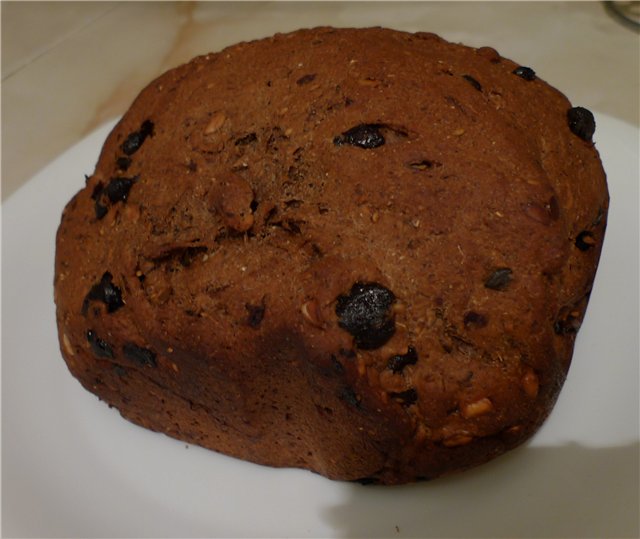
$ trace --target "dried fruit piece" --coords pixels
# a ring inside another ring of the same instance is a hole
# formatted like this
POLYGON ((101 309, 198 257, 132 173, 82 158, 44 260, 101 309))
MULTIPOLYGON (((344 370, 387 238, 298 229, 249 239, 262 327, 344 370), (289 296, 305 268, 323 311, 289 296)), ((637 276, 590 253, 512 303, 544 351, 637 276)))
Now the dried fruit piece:
POLYGON ((532 81, 536 78, 536 74, 534 70, 528 67, 522 66, 518 66, 512 73, 528 81, 532 81))
POLYGON ((465 328, 481 328, 486 327, 488 323, 487 318, 483 315, 474 311, 469 311, 464 315, 463 322, 465 328))
POLYGON ((260 305, 254 305, 247 303, 245 307, 248 313, 247 322, 250 327, 254 328, 258 328, 262 321, 264 317, 265 312, 265 308, 264 304, 260 305))
POLYGON ((375 282, 368 283, 356 283, 352 286, 349 295, 342 295, 337 298, 335 311, 339 319, 338 325, 349 332, 354 338, 356 345, 362 349, 369 350, 378 348, 387 342, 395 332, 395 321, 390 308, 396 300, 395 296, 389 289, 375 282))
POLYGON ((570 108, 567 112, 567 118, 570 130, 579 137, 584 140, 590 142, 595 131, 595 119, 592 113, 587 109, 579 106, 570 108))
POLYGON ((345 372, 345 368, 335 354, 331 354, 331 361, 333 369, 336 374, 342 374, 345 372))
POLYGON ((557 335, 564 335, 577 333, 581 325, 580 311, 571 306, 565 306, 560 311, 554 325, 554 330, 557 335))
POLYGON ((123 377, 127 375, 127 373, 126 369, 119 365, 115 364, 113 366, 113 370, 119 377, 123 377))
POLYGON ((418 357, 416 350, 413 346, 409 346, 406 354, 402 355, 396 355, 390 358, 387 364, 387 368, 391 370, 395 373, 399 373, 408 365, 412 365, 417 363, 418 357))
POLYGON ((133 132, 129 134, 121 146, 122 151, 128 156, 136 153, 148 137, 153 135, 154 124, 149 120, 145 120, 138 131, 133 132))
POLYGON ((339 392, 338 397, 350 405, 356 408, 360 408, 361 406, 360 399, 353 389, 351 387, 347 387, 339 392))
POLYGON ((119 156, 116 161, 116 164, 119 170, 125 171, 128 169, 132 162, 131 158, 123 156, 119 156))
POLYGON ((104 188, 104 186, 102 182, 97 182, 92 191, 91 198, 94 200, 98 200, 101 195, 104 188))
POLYGON ((101 301, 106 305, 108 313, 112 313, 124 305, 122 298, 121 290, 113 284, 111 272, 104 272, 99 283, 94 284, 84 299, 82 309, 82 314, 86 315, 90 301, 101 301))
POLYGON ((413 388, 404 391, 398 392, 393 392, 389 393, 390 397, 397 401, 404 406, 409 406, 413 404, 417 401, 418 397, 417 391, 413 388))
POLYGON ((471 76, 466 74, 461 76, 477 90, 482 92, 482 87, 480 83, 474 78, 471 76))
POLYGON ((494 290, 504 290, 509 284, 512 280, 512 270, 506 267, 502 267, 494 270, 491 274, 485 281, 484 286, 487 288, 494 290))
POLYGON ((141 367, 157 367, 156 355, 157 354, 150 349, 141 347, 133 343, 126 343, 123 347, 123 353, 125 357, 141 367))
POLYGON ((255 132, 252 132, 236 140, 235 143, 236 146, 244 146, 256 141, 257 141, 257 136, 255 132))
POLYGON ((97 219, 99 220, 103 218, 104 218, 108 211, 108 207, 102 204, 98 201, 96 201, 95 206, 95 214, 97 219))
POLYGON ((576 247, 583 252, 588 250, 596 245, 596 241, 592 233, 588 231, 582 231, 576 238, 575 243, 576 247))
POLYGON ((348 349, 340 348, 339 353, 342 356, 346 358, 351 359, 355 358, 357 355, 355 351, 350 349, 348 349))
POLYGON ((98 182, 94 187, 92 192, 91 197, 95 202, 95 213, 98 220, 102 219, 106 214, 108 210, 107 206, 101 203, 101 196, 104 189, 104 186, 102 182, 98 182))
POLYGON ((338 146, 346 144, 366 149, 371 149, 376 148, 385 144, 385 139, 380 130, 382 124, 360 124, 352 128, 335 137, 333 143, 338 146))
POLYGON ((91 197, 95 202, 95 213, 98 220, 102 219, 107 213, 110 205, 119 202, 126 202, 132 185, 138 180, 138 175, 131 177, 118 176, 111 178, 106 187, 102 182, 98 182, 94 187, 91 197))
POLYGON ((92 330, 88 330, 86 334, 87 339, 93 352, 97 357, 102 358, 112 359, 114 356, 112 347, 105 341, 99 338, 96 333, 92 330))
POLYGON ((126 201, 130 190, 134 183, 138 180, 138 176, 132 177, 112 177, 109 182, 102 192, 107 196, 111 203, 122 202, 126 201))
POLYGON ((297 85, 303 85, 307 84, 311 82, 316 78, 316 73, 311 73, 313 74, 307 74, 298 79, 296 82, 297 85))

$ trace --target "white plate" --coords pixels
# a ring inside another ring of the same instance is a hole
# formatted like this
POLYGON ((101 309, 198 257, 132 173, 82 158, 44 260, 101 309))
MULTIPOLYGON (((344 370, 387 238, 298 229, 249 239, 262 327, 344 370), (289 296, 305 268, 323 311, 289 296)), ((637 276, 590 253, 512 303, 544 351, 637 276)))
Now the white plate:
POLYGON ((2 209, 2 512, 3 536, 116 537, 268 536, 325 537, 421 536, 426 537, 535 537, 638 536, 638 129, 609 117, 598 115, 597 144, 607 169, 612 200, 607 234, 601 264, 585 322, 579 334, 569 378, 551 418, 529 444, 486 465, 457 476, 404 487, 370 487, 330 481, 306 471, 270 469, 232 459, 135 427, 87 392, 70 375, 58 351, 52 295, 54 238, 63 205, 84 183, 83 174, 92 172, 101 145, 112 124, 106 125, 60 157, 7 200, 2 209))

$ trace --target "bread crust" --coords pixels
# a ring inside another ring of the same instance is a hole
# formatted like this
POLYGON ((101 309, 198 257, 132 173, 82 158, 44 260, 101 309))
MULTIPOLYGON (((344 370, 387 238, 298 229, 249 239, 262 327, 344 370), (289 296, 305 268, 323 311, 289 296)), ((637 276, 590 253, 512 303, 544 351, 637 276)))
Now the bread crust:
POLYGON ((65 208, 57 235, 55 294, 61 350, 69 369, 82 385, 138 425, 261 465, 304 467, 333 479, 393 484, 429 479, 480 464, 522 443, 536 431, 552 409, 569 369, 575 337, 586 308, 604 238, 609 199, 604 171, 591 138, 590 118, 553 87, 490 48, 475 49, 447 42, 433 34, 399 32, 381 28, 355 29, 315 28, 241 44, 197 58, 160 76, 145 88, 107 138, 92 176, 65 208))

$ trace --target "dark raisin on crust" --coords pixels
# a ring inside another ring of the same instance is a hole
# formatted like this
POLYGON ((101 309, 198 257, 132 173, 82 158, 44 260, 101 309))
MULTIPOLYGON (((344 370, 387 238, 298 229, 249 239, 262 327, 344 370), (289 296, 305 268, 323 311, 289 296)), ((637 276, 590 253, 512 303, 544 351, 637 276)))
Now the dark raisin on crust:
POLYGON ((316 73, 311 73, 313 74, 307 74, 298 79, 296 82, 297 85, 302 85, 307 84, 311 82, 316 78, 316 73))
POLYGON ((141 347, 133 343, 126 343, 123 347, 123 353, 125 357, 141 367, 157 367, 156 353, 147 348, 141 347))
POLYGON ((395 334, 395 321, 390 308, 396 300, 395 296, 389 289, 375 282, 363 283, 358 282, 353 285, 348 295, 338 296, 335 311, 339 320, 339 326, 349 332, 354 338, 355 343, 360 349, 369 350, 378 348, 386 343, 395 334))
POLYGON ((111 313, 115 311, 124 305, 122 298, 121 290, 112 283, 112 277, 110 273, 106 272, 103 276, 99 285, 100 288, 101 300, 106 304, 108 312, 111 313))
POLYGON ((126 369, 119 365, 115 364, 114 363, 113 370, 119 377, 123 377, 127 375, 127 373, 126 369))
POLYGON ((98 200, 101 195, 104 188, 104 184, 101 182, 97 182, 92 191, 91 197, 93 201, 98 200))
POLYGON ((387 364, 387 368, 391 370, 395 373, 399 373, 408 365, 412 365, 417 364, 418 358, 417 352, 413 346, 409 346, 406 354, 393 356, 389 359, 387 364))
POLYGON ((554 332, 558 335, 576 334, 581 327, 580 313, 568 307, 564 307, 560 312, 554 324, 554 332))
POLYGON ((333 143, 338 146, 347 144, 365 149, 373 149, 385 144, 385 139, 380 130, 381 124, 359 124, 352 128, 335 137, 333 143))
POLYGON ((259 327, 264 317, 265 311, 265 305, 254 305, 247 303, 245 307, 248 313, 247 320, 247 324, 254 329, 259 327))
POLYGON ((393 392, 389 394, 391 398, 397 401, 404 406, 409 406, 417 401, 418 397, 417 391, 413 388, 404 391, 398 392, 393 392))
POLYGON ((594 247, 595 243, 595 239, 592 233, 588 231, 583 231, 578 234, 575 240, 575 245, 579 250, 584 252, 588 250, 593 247, 594 247))
POLYGON ((97 336, 97 334, 92 330, 88 330, 86 334, 87 339, 93 352, 97 357, 102 358, 113 359, 114 355, 112 347, 105 341, 97 336))
POLYGON ((235 145, 238 146, 244 146, 252 143, 253 142, 257 141, 257 136, 255 132, 252 132, 248 134, 241 137, 235 141, 235 145))
POLYGON ((112 177, 103 191, 103 192, 112 203, 123 202, 128 198, 129 191, 138 178, 137 176, 131 177, 119 177, 112 177))
POLYGON ((138 131, 135 131, 129 134, 121 146, 122 151, 128 156, 132 155, 139 150, 139 149, 148 137, 153 135, 154 124, 149 120, 145 120, 138 131))
POLYGON ((127 200, 130 190, 134 183, 138 180, 138 175, 132 177, 116 176, 110 179, 109 183, 105 187, 102 182, 98 182, 94 187, 91 197, 95 202, 95 213, 98 220, 102 219, 107 213, 109 208, 109 204, 114 204, 118 202, 124 202, 127 200))
POLYGON ((591 142, 595 129, 595 119, 592 113, 587 109, 579 106, 570 108, 567 112, 567 119, 570 130, 576 135, 587 142, 591 142))
POLYGON ((102 204, 98 201, 96 201, 95 204, 95 214, 97 219, 99 220, 105 217, 108 211, 108 207, 102 204))
POLYGON ((96 218, 99 220, 103 218, 106 214, 108 210, 108 207, 101 203, 101 197, 104 190, 104 184, 101 182, 97 182, 92 191, 91 197, 95 202, 94 206, 96 218))
POLYGON ((512 73, 528 81, 532 81, 536 78, 536 74, 534 70, 528 67, 522 66, 518 66, 512 73))
POLYGON ((132 162, 131 158, 125 156, 121 156, 116 159, 116 164, 119 170, 125 171, 128 169, 132 162))
POLYGON ((489 289, 496 290, 500 291, 505 289, 509 284, 512 280, 512 271, 510 268, 502 267, 494 270, 484 282, 484 286, 489 289))
POLYGON ((361 406, 360 400, 353 389, 348 386, 339 392, 338 397, 345 402, 350 405, 356 408, 360 408, 361 406))
POLYGON ((464 74, 462 77, 473 86, 476 90, 481 91, 482 91, 482 86, 476 79, 469 75, 464 74))
POLYGON ((463 322, 465 328, 482 328, 487 326, 488 322, 486 316, 483 315, 474 311, 469 311, 464 315, 463 322))
POLYGON ((112 281, 113 278, 110 272, 104 272, 99 283, 94 284, 84 299, 82 309, 82 314, 86 316, 90 301, 101 301, 106 305, 108 313, 113 313, 124 305, 120 288, 114 285, 112 281))
POLYGON ((342 374, 346 371, 344 367, 336 355, 332 354, 331 355, 331 361, 333 369, 336 374, 342 374))

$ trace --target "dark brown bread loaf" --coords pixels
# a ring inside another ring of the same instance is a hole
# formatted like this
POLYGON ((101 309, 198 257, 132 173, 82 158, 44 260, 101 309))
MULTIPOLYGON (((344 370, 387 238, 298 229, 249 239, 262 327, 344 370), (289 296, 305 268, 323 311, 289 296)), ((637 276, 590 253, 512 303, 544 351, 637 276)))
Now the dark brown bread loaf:
POLYGON ((585 311, 603 241, 608 204, 605 176, 592 140, 595 125, 590 111, 575 106, 528 69, 502 57, 492 48, 474 49, 449 43, 432 34, 373 29, 318 28, 239 45, 200 57, 163 75, 146 87, 106 140, 93 175, 65 209, 57 238, 55 293, 61 349, 70 371, 87 388, 137 424, 220 452, 267 465, 304 467, 335 479, 396 483, 431 478, 485 462, 528 439, 551 411, 569 368, 575 336, 585 311))

